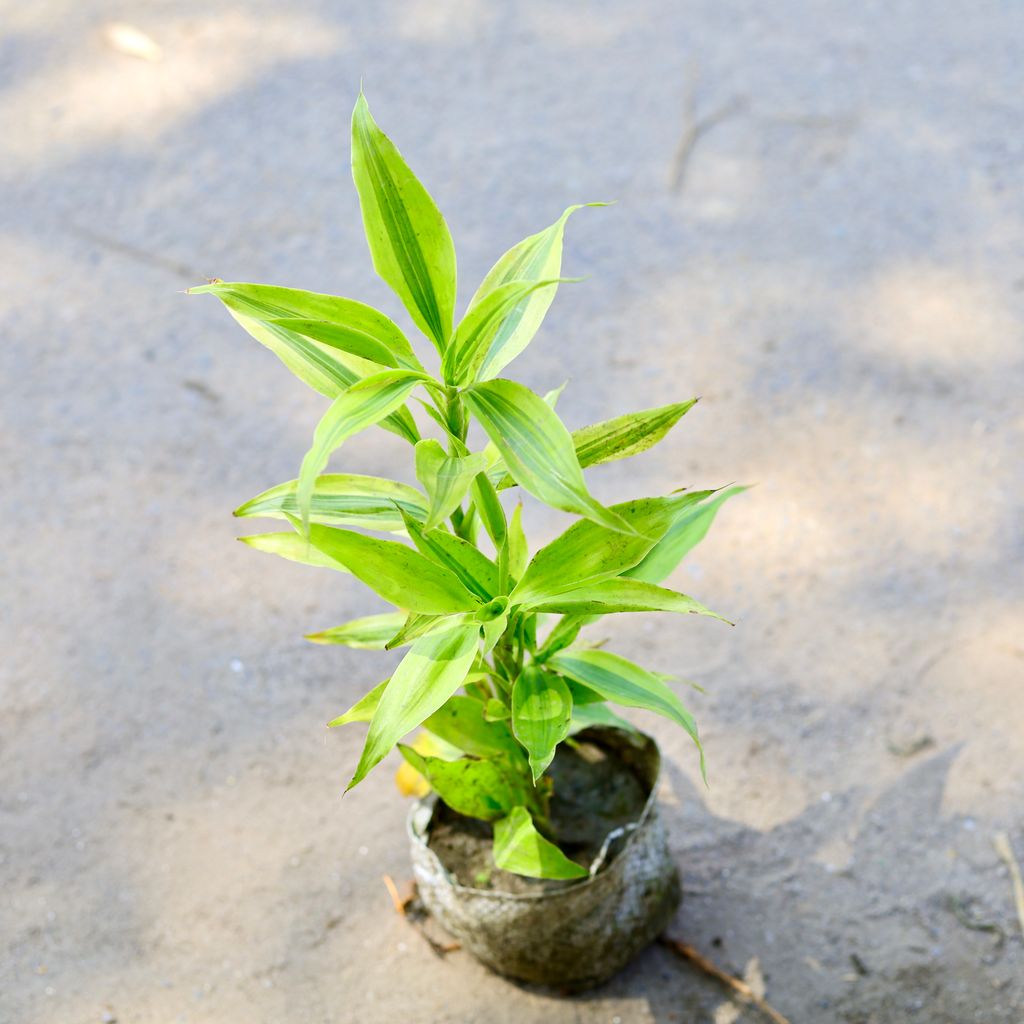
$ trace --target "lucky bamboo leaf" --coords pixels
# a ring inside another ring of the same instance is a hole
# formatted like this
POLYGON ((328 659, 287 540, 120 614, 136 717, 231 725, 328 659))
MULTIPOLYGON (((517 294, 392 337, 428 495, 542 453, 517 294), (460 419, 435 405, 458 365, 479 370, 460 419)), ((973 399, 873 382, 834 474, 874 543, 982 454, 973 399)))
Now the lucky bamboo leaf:
POLYGON ((628 414, 585 427, 572 433, 573 442, 580 465, 584 467, 625 458, 647 450, 662 440, 684 414, 696 404, 697 398, 689 401, 628 414))
MULTIPOLYGON (((490 441, 484 450, 484 454, 488 461, 488 476, 495 488, 499 491, 516 485, 516 481, 507 473, 505 464, 494 442, 490 441)), ((542 397, 545 402, 554 410, 557 405, 558 400, 568 384, 568 379, 559 386, 546 392, 542 397)))
POLYGON ((485 472, 480 472, 474 479, 471 488, 475 506, 486 531, 499 552, 505 542, 507 527, 504 509, 496 492, 485 472))
POLYGON ((457 328, 444 354, 442 369, 444 380, 450 385, 459 386, 478 379, 482 367, 491 354, 494 340, 499 333, 503 333, 506 321, 519 320, 518 311, 527 307, 530 294, 540 291, 553 290, 562 280, 554 279, 538 281, 511 280, 490 291, 475 305, 471 306, 457 328))
POLYGON ((564 681, 557 676, 531 664, 521 672, 513 686, 511 703, 512 713, 512 730, 516 738, 526 748, 535 782, 549 766, 557 746, 567 735, 573 707, 571 695, 564 681))
POLYGON ((678 723, 690 736, 700 751, 702 776, 705 772, 704 756, 694 718, 684 707, 678 697, 659 676, 614 653, 596 650, 563 650, 552 656, 546 663, 551 668, 580 684, 593 690, 607 700, 623 705, 652 711, 678 723))
POLYGON ((385 679, 365 695, 348 710, 328 723, 328 727, 336 727, 354 722, 367 722, 372 719, 381 698, 390 680, 385 679))
POLYGON ((311 545, 305 537, 293 532, 276 532, 238 537, 239 541, 258 550, 279 555, 291 561, 312 566, 329 568, 345 573, 351 572, 347 566, 311 545))
POLYGON ((314 643, 343 645, 358 649, 383 650, 395 632, 401 628, 406 618, 402 612, 395 612, 372 615, 352 620, 342 625, 315 633, 307 634, 305 638, 314 643))
POLYGON ((584 730, 593 726, 602 726, 619 728, 635 734, 638 730, 632 724, 609 708, 602 702, 594 702, 574 707, 568 735, 573 736, 584 730))
POLYGON ((518 503, 514 509, 508 531, 509 565, 509 572, 513 579, 518 580, 524 575, 529 559, 528 543, 522 524, 522 504, 518 503))
POLYGON ((564 615, 551 631, 537 655, 537 659, 541 661, 545 660, 556 652, 570 646, 576 639, 582 627, 592 621, 589 616, 569 615, 564 615))
MULTIPOLYGON (((347 298, 296 289, 240 282, 217 282, 189 289, 189 294, 210 293, 216 295, 229 310, 250 318, 272 323, 284 319, 298 322, 322 324, 351 333, 354 343, 360 344, 357 335, 371 340, 392 355, 395 365, 419 371, 423 369, 409 342, 399 327, 383 313, 363 303, 347 298)), ((339 344, 340 336, 334 332, 329 340, 323 339, 323 343, 349 351, 354 351, 343 344, 339 344)), ((364 356, 376 362, 381 361, 371 356, 364 356)), ((296 327, 292 328, 298 333, 304 333, 296 327)))
MULTIPOLYGON (((593 206, 608 205, 603 203, 588 203, 569 207, 556 222, 544 230, 525 239, 504 253, 485 277, 470 303, 466 319, 497 291, 512 282, 539 282, 560 278, 564 229, 569 216, 582 205, 593 206)), ((479 369, 479 379, 491 379, 531 342, 555 296, 556 287, 539 289, 520 298, 490 338, 479 369)))
POLYGON ((421 754, 409 746, 399 743, 399 750, 407 762, 424 777, 445 804, 458 813, 487 821, 493 821, 506 816, 514 805, 514 792, 505 774, 494 761, 466 758, 450 761, 421 754))
POLYGON ((497 448, 513 478, 526 490, 552 507, 585 516, 612 529, 630 533, 632 529, 618 515, 601 505, 588 492, 569 433, 555 412, 537 395, 521 384, 507 380, 494 380, 474 385, 463 393, 464 401, 497 448))
POLYGON ((710 492, 695 492, 671 497, 639 499, 612 506, 612 511, 634 531, 628 534, 585 520, 576 523, 535 554, 511 596, 513 603, 528 606, 618 575, 640 562, 685 510, 710 492))
POLYGON ((485 707, 483 703, 468 696, 455 695, 423 722, 423 728, 467 754, 484 758, 499 755, 521 756, 521 751, 511 731, 505 723, 487 721, 484 716, 485 707))
POLYGON ((407 370, 387 370, 360 380, 339 396, 335 400, 316 428, 312 445, 303 460, 296 488, 297 503, 304 528, 308 525, 311 501, 316 479, 326 466, 331 453, 341 446, 348 437, 375 423, 400 406, 416 385, 429 379, 423 374, 407 370))
POLYGON ((424 556, 453 574, 465 588, 487 602, 498 593, 498 570, 496 565, 474 545, 441 529, 436 529, 425 531, 409 517, 404 517, 405 525, 410 537, 424 556))
POLYGON ((559 848, 541 835, 537 830, 526 807, 518 806, 507 817, 495 822, 493 855, 496 866, 506 871, 535 878, 568 879, 587 877, 588 870, 566 857, 559 848))
MULTIPOLYGON (((232 312, 235 319, 247 332, 276 354, 292 373, 323 395, 334 399, 343 394, 361 379, 362 375, 310 339, 274 324, 254 319, 232 312)), ((419 433, 409 411, 400 404, 379 418, 381 426, 415 444, 419 439, 419 433)))
POLYGON ((500 722, 507 721, 511 716, 511 708, 503 701, 495 697, 487 698, 484 708, 484 719, 489 722, 500 722))
POLYGON ((408 645, 420 637, 437 630, 443 630, 464 620, 461 615, 449 615, 423 614, 414 612, 408 614, 397 630, 385 643, 385 649, 389 650, 408 645))
POLYGON ((404 735, 421 723, 445 703, 463 683, 477 655, 479 627, 476 623, 464 623, 442 632, 427 635, 417 640, 398 666, 384 691, 371 722, 361 759, 347 788, 351 789, 381 760, 404 735))
POLYGON ((366 536, 352 531, 312 524, 309 529, 309 540, 314 548, 347 567, 349 571, 386 600, 407 611, 428 614, 444 614, 474 610, 480 603, 453 573, 403 543, 366 536))
POLYGON ((429 194, 413 173, 389 138, 379 129, 371 116, 364 96, 360 93, 352 118, 352 172, 360 200, 365 232, 376 271, 397 294, 416 323, 442 353, 451 334, 456 288, 456 255, 447 224, 429 194))
POLYGON ((423 485, 429 499, 429 512, 423 528, 429 530, 443 522, 460 506, 470 488, 474 478, 486 468, 486 460, 481 452, 459 456, 446 453, 440 443, 433 439, 419 441, 415 448, 415 468, 417 477, 423 485))
POLYGON ((627 571, 625 575, 652 583, 659 583, 670 575, 688 553, 704 538, 722 504, 731 497, 746 490, 747 486, 736 486, 723 491, 711 500, 689 511, 677 520, 669 530, 640 563, 627 571))
MULTIPOLYGON (((353 474, 325 474, 316 478, 309 505, 309 520, 315 523, 363 528, 397 532, 406 529, 399 509, 421 523, 427 517, 427 500, 419 491, 407 485, 383 478, 353 474)), ((285 519, 299 515, 297 494, 298 480, 292 480, 269 489, 240 506, 233 514, 238 517, 265 517, 285 519)))
POLYGON ((664 612, 687 613, 709 616, 727 622, 723 617, 711 611, 689 596, 638 580, 620 577, 606 580, 543 601, 531 607, 537 612, 581 616, 600 615, 627 612, 664 612))
POLYGON ((269 319, 267 323, 296 333, 327 346, 360 358, 377 365, 378 369, 397 368, 402 365, 386 345, 367 335, 343 326, 322 321, 285 317, 269 319))

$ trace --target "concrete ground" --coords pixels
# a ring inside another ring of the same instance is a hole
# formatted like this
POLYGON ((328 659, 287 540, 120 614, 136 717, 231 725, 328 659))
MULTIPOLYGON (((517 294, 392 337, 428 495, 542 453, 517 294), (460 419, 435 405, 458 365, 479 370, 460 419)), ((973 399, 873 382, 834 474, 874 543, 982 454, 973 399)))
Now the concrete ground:
MULTIPOLYGON (((1024 281, 1024 7, 995 1, 826 4, 811 0, 573 3, 406 0, 373 4, 3 0, 0 4, 0 247, 3 648, 0 719, 0 1020, 14 1024, 353 1022, 609 1023, 758 1021, 709 979, 656 947, 603 989, 570 999, 513 987, 458 952, 441 961, 393 911, 380 875, 408 878, 402 802, 386 765, 343 801, 340 791, 362 743, 359 728, 327 734, 324 723, 385 674, 386 655, 307 646, 301 636, 367 610, 365 594, 345 578, 267 558, 234 542, 233 506, 295 472, 325 402, 293 379, 207 298, 180 294, 207 276, 288 284, 356 296, 398 315, 398 304, 371 271, 348 170, 347 120, 358 84, 446 212, 459 249, 463 301, 501 250, 581 200, 618 199, 615 207, 580 212, 570 225, 565 271, 589 280, 562 290, 541 334, 514 369, 537 390, 571 379, 559 408, 572 426, 697 394, 704 398, 659 451, 589 473, 604 500, 737 480, 760 485, 725 509, 713 534, 672 581, 739 623, 633 617, 611 631, 618 650, 707 687, 688 699, 705 731, 712 788, 701 787, 692 750, 670 724, 637 716, 664 743, 669 763, 664 799, 687 895, 672 931, 734 973, 758 957, 770 1001, 795 1024, 1024 1021, 1024 948, 1008 871, 992 845, 1001 830, 1024 861, 1024 654, 1021 507, 1024 281), (127 21, 158 44, 161 60, 125 55, 103 29, 127 21)), ((337 461, 352 470, 409 477, 408 449, 392 435, 371 431, 337 461)), ((564 521, 529 503, 527 523, 539 541, 564 521)))

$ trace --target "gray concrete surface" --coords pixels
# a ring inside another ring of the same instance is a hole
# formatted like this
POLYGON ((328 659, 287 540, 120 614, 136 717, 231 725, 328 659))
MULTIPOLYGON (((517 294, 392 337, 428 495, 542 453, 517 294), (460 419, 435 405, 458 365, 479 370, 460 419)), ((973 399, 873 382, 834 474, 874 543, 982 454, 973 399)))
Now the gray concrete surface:
MULTIPOLYGON (((361 76, 380 124, 394 135, 447 214, 459 249, 463 302, 498 252, 580 200, 617 198, 618 206, 578 214, 570 229, 565 270, 589 281, 563 290, 541 335, 515 369, 537 389, 571 378, 560 409, 572 425, 700 393, 704 400, 657 454, 593 471, 593 487, 604 499, 740 480, 760 485, 724 512, 714 535, 673 581, 740 624, 636 618, 614 629, 618 649, 707 686, 690 701, 705 730, 712 788, 702 789, 691 749, 666 723, 644 720, 669 750, 667 810, 688 895, 673 930, 734 972, 758 956, 772 1002, 795 1023, 1020 1022, 1024 1017, 1024 945, 992 834, 1004 829, 1024 859, 1024 646, 1021 559, 1024 9, 1012 3, 659 2, 572 4, 431 0, 369 3, 0 2, 0 250, 3 639, 0 759, 0 1020, 14 1024, 334 1022, 691 1022, 735 1019, 717 985, 655 948, 606 988, 570 1000, 508 986, 457 952, 441 962, 392 910, 380 874, 408 877, 401 802, 385 766, 343 801, 340 790, 362 742, 358 730, 327 734, 323 723, 383 675, 380 655, 307 647, 301 633, 336 624, 368 607, 346 580, 266 558, 235 543, 231 507, 294 473, 323 404, 229 322, 212 301, 180 294, 207 275, 333 290, 398 310, 370 269, 347 168, 347 118, 361 76), (162 61, 138 60, 110 48, 102 31, 111 20, 135 24, 162 47, 162 61), (669 187, 689 108, 700 124, 677 188, 669 187)), ((409 476, 404 444, 378 430, 339 460, 351 469, 409 476)), ((527 523, 540 539, 562 523, 531 503, 527 523)))

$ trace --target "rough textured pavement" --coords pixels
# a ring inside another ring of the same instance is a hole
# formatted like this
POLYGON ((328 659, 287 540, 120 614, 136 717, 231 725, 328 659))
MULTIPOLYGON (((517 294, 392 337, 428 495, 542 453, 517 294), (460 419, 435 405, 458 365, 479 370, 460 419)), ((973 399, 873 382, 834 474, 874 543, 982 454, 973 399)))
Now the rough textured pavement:
MULTIPOLYGON (((380 125, 394 135, 447 214, 459 249, 463 300, 499 252, 579 200, 618 198, 616 207, 580 212, 570 225, 565 271, 589 280, 565 289, 517 371, 538 390, 571 378, 560 407, 571 426, 698 394, 704 399, 657 453, 590 473, 604 500, 689 485, 760 484, 725 509, 714 534, 673 581, 740 624, 637 617, 614 629, 618 650, 707 686, 689 699, 705 731, 712 788, 700 786, 693 752, 668 724, 644 719, 669 753, 665 803, 688 896, 672 930, 734 972, 758 956, 771 1002, 795 1024, 1024 1021, 1024 944, 993 834, 1004 829, 1024 860, 1024 646, 1021 560, 1024 9, 1012 3, 658 2, 571 4, 430 0, 375 3, 0 2, 0 206, 3 513, 0 741, 0 1020, 14 1024, 334 1022, 692 1022, 735 1019, 717 985, 655 948, 605 988, 570 1000, 509 986, 457 952, 442 962, 392 910, 380 874, 408 877, 401 802, 385 767, 342 802, 341 787, 362 742, 358 729, 328 734, 323 723, 386 673, 381 655, 306 646, 302 633, 336 624, 368 607, 346 579, 270 559, 236 544, 232 507, 293 474, 323 406, 209 300, 180 294, 207 275, 329 289, 399 310, 370 268, 347 167, 347 120, 361 75, 380 125), (160 62, 124 56, 104 41, 108 21, 133 23, 163 48, 160 62)), ((350 470, 409 476, 404 443, 378 430, 343 455, 350 470)), ((530 503, 527 525, 548 538, 563 521, 530 503)))

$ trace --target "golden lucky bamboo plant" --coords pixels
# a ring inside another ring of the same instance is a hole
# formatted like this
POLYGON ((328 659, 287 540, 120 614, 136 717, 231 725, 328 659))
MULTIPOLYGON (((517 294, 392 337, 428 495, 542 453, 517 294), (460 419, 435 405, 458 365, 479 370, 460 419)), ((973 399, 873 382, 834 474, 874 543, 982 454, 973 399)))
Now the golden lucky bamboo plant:
POLYGON ((546 772, 558 746, 588 724, 625 724, 608 705, 647 709, 677 722, 699 747, 697 727, 665 677, 579 639, 581 629, 604 615, 633 612, 711 613, 694 599, 660 585, 705 533, 723 502, 743 488, 680 492, 604 506, 587 489, 583 469, 644 451, 660 441, 694 404, 692 400, 623 415, 570 433, 554 410, 558 390, 542 397, 500 373, 535 337, 560 283, 563 233, 573 205, 549 227, 505 251, 478 287, 462 318, 455 324, 456 256, 449 230, 438 208, 387 136, 378 128, 361 93, 352 117, 352 169, 373 264, 437 353, 437 369, 428 371, 401 329, 384 313, 351 299, 280 287, 216 281, 189 291, 216 295, 245 330, 279 357, 296 376, 333 401, 317 427, 296 479, 272 488, 240 506, 235 515, 286 519, 293 530, 240 538, 255 548, 355 576, 396 608, 309 636, 315 642, 373 649, 409 649, 393 673, 330 724, 370 723, 351 789, 395 747, 446 803, 459 813, 493 822, 496 866, 535 878, 575 878, 587 873, 553 843, 548 815, 551 784, 546 772), (376 424, 410 442, 419 488, 373 476, 324 472, 330 457, 348 438, 376 424), (502 495, 516 487, 578 520, 532 556, 521 523, 521 504, 508 513, 502 495), (446 756, 427 755, 400 741, 419 726, 442 742, 446 756), (409 406, 414 396, 429 416, 434 437, 424 437, 409 406), (471 451, 468 431, 474 420, 490 441, 481 451, 471 451))

